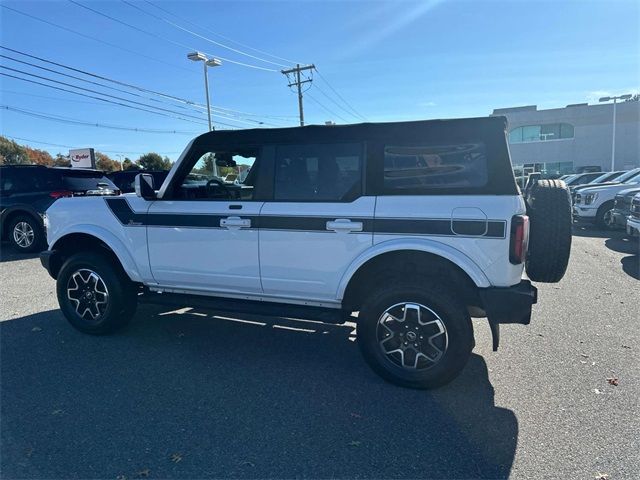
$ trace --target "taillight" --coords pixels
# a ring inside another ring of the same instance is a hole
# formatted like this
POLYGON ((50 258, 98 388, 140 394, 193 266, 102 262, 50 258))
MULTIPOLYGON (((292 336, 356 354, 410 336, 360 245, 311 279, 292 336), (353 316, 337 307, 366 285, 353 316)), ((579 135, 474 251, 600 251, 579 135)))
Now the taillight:
POLYGON ((48 193, 51 198, 57 199, 65 197, 69 197, 73 196, 73 192, 65 190, 60 190, 62 191, 55 191, 48 193))
POLYGON ((511 227, 510 248, 509 260, 512 264, 517 265, 523 263, 525 260, 528 246, 529 230, 529 217, 526 215, 517 215, 512 217, 511 227))

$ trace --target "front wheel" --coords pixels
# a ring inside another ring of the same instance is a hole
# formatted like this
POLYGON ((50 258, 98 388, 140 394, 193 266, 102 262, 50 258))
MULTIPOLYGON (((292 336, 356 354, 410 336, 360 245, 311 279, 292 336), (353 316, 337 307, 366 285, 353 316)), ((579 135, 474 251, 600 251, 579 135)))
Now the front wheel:
POLYGON ((423 389, 439 387, 453 380, 464 369, 474 345, 473 331, 470 318, 466 309, 451 293, 433 282, 422 282, 418 281, 381 288, 373 292, 363 305, 359 314, 357 328, 357 340, 365 360, 374 371, 387 381, 405 387, 423 389))
POLYGON ((612 230, 616 228, 614 221, 613 214, 614 202, 609 201, 604 203, 603 205, 598 208, 595 219, 595 222, 597 226, 603 229, 612 230))
POLYGON ((77 329, 85 333, 98 335, 110 333, 125 326, 134 314, 137 302, 137 293, 135 285, 118 266, 107 260, 104 255, 91 252, 82 252, 72 256, 64 263, 57 277, 57 294, 60 307, 67 320, 77 329))

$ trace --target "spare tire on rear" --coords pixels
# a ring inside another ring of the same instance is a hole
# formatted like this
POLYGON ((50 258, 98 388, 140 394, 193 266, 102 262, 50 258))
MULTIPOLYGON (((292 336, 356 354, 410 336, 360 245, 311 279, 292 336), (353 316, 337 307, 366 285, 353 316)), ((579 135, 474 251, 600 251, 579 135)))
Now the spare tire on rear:
POLYGON ((525 197, 527 208, 527 213, 530 218, 530 230, 528 254, 526 261, 526 274, 532 281, 551 283, 560 282, 566 271, 570 255, 572 235, 572 218, 570 193, 565 183, 560 180, 533 180, 526 188, 525 197))

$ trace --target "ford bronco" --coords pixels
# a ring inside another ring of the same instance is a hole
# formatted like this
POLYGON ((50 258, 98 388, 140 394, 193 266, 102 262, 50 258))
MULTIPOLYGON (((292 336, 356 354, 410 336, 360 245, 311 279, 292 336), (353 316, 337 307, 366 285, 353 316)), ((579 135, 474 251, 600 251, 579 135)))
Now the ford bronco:
POLYGON ((74 327, 89 334, 107 334, 129 323, 139 301, 275 315, 340 323, 350 320, 357 323, 357 341, 366 362, 384 379, 409 388, 433 388, 449 382, 462 371, 475 344, 471 318, 487 318, 493 335, 493 350, 498 348, 500 323, 529 324, 537 292, 531 281, 558 282, 567 268, 571 241, 571 205, 567 186, 560 180, 532 180, 522 194, 514 179, 505 133, 506 121, 503 117, 208 132, 196 138, 185 149, 157 191, 149 174, 136 177, 136 193, 110 197, 62 198, 45 213, 49 248, 40 255, 43 265, 57 282, 57 295, 62 312, 74 327), (240 165, 251 168, 242 184, 225 183, 213 173, 240 165))

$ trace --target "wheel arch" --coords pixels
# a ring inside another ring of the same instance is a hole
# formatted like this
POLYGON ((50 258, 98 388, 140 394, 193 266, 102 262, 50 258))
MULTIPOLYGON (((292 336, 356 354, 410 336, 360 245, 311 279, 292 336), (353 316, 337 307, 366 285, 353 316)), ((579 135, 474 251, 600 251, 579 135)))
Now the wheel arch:
POLYGON ((380 273, 386 266, 392 266, 395 271, 400 271, 408 265, 412 265, 410 274, 424 274, 424 266, 429 265, 438 267, 429 271, 447 275, 454 283, 457 279, 470 295, 475 295, 477 288, 490 287, 490 282, 480 267, 462 252, 436 241, 428 240, 404 241, 398 239, 375 245, 355 259, 343 275, 337 293, 337 298, 342 301, 347 309, 353 304, 358 302, 363 290, 361 284, 371 282, 376 273, 380 273))
POLYGON ((120 265, 125 274, 133 281, 137 282, 141 282, 141 276, 139 271, 133 258, 124 245, 115 235, 103 229, 93 226, 79 227, 77 225, 73 231, 64 233, 52 242, 49 249, 56 252, 55 261, 52 265, 51 274, 55 278, 65 259, 72 254, 82 251, 98 251, 112 256, 120 265))
POLYGON ((0 234, 2 239, 6 239, 9 232, 10 225, 14 218, 21 215, 25 215, 32 218, 42 227, 42 222, 37 211, 28 205, 15 205, 8 208, 2 212, 2 220, 0 223, 0 234))

